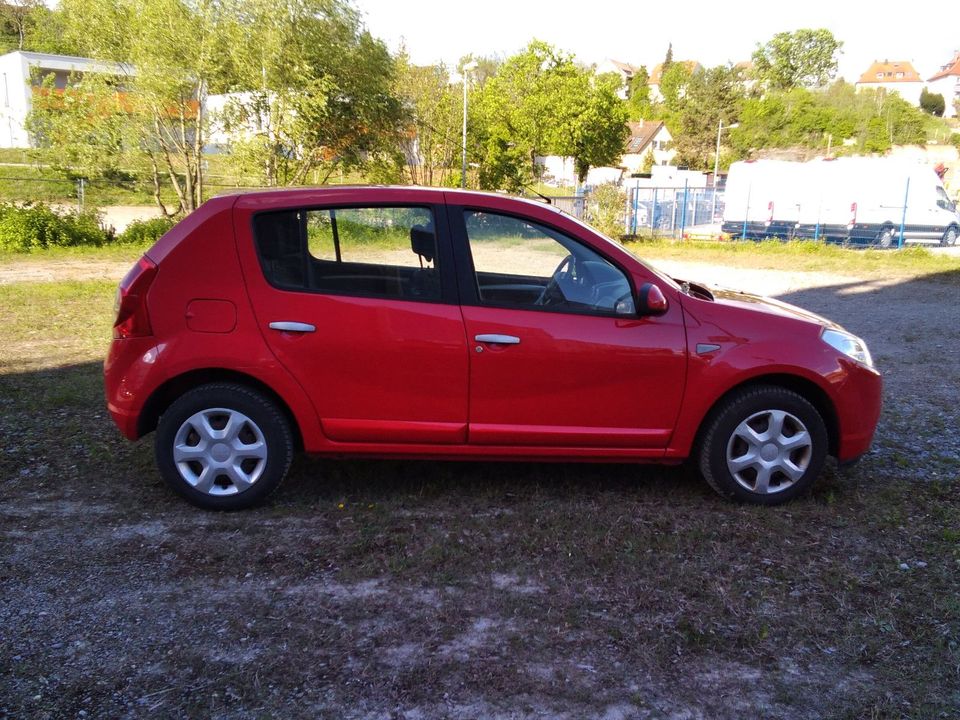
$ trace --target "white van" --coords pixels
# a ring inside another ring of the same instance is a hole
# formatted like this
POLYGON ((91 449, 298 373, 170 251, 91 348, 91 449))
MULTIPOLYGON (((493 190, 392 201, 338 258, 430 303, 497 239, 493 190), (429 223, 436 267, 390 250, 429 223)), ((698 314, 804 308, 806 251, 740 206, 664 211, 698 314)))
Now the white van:
POLYGON ((732 236, 753 239, 777 238, 790 239, 799 220, 801 198, 807 182, 808 166, 804 163, 770 160, 736 162, 731 165, 725 187, 722 231, 732 236))
POLYGON ((954 245, 960 232, 960 216, 954 203, 950 201, 938 176, 929 166, 891 158, 870 158, 853 157, 811 162, 810 185, 801 204, 801 213, 796 233, 798 237, 820 239, 847 244, 874 244, 884 247, 896 246, 904 242, 937 243, 943 245, 954 245))

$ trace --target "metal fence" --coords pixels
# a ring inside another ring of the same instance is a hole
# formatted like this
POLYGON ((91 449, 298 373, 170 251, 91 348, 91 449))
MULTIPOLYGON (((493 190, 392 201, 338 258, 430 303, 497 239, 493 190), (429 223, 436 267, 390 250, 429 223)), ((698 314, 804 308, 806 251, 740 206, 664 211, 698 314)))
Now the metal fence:
POLYGON ((692 187, 688 185, 683 187, 656 188, 626 187, 626 207, 624 215, 624 233, 629 236, 647 235, 680 238, 693 234, 716 235, 720 232, 717 226, 721 221, 724 209, 724 193, 711 187, 692 187))

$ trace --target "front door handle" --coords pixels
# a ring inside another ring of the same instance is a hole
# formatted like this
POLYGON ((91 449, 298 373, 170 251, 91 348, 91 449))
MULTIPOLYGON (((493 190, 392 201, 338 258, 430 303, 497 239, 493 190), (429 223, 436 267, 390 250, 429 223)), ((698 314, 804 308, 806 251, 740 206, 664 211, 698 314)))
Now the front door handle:
POLYGON ((508 345, 515 345, 520 343, 520 338, 515 336, 502 334, 481 334, 475 336, 475 341, 481 343, 508 345))
POLYGON ((315 332, 316 328, 314 325, 306 323, 293 321, 275 321, 268 324, 271 329, 272 329, 284 332, 303 333, 310 333, 315 332))

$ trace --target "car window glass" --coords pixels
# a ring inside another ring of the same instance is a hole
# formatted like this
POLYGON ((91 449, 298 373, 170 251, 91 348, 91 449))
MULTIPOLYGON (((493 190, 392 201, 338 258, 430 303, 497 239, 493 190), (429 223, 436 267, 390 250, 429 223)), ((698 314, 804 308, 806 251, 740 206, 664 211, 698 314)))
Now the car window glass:
POLYGON ((622 271, 584 244, 552 229, 514 217, 467 209, 463 215, 473 261, 478 295, 481 303, 557 311, 613 313, 621 302, 620 313, 628 307, 632 310, 631 288, 627 278, 622 271))
POLYGON ((254 232, 265 275, 270 282, 285 289, 421 300, 439 300, 441 295, 440 277, 437 265, 437 243, 432 213, 429 209, 417 207, 370 207, 366 208, 333 208, 294 210, 257 215, 254 222, 254 232))

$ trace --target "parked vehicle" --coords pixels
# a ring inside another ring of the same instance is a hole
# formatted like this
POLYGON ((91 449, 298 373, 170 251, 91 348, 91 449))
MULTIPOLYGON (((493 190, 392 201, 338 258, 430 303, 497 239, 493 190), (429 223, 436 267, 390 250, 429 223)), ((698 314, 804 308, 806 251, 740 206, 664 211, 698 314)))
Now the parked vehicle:
POLYGON ((892 158, 853 157, 802 163, 765 160, 733 163, 728 177, 722 229, 733 236, 753 239, 780 238, 815 239, 844 244, 889 247, 899 244, 902 224, 904 242, 955 244, 960 233, 960 216, 954 203, 949 199, 937 174, 927 166, 892 158))
POLYGON ((588 226, 545 204, 493 194, 436 189, 340 187, 228 195, 210 200, 163 236, 137 263, 120 284, 114 338, 105 365, 107 405, 120 430, 132 440, 154 431, 158 470, 175 491, 202 508, 231 509, 253 506, 281 483, 296 449, 329 456, 692 463, 717 491, 728 498, 763 504, 781 503, 804 491, 816 478, 828 453, 847 463, 868 451, 880 411, 881 381, 864 342, 831 322, 793 306, 741 292, 722 291, 664 276, 588 226))
POLYGON ((772 160, 734 162, 730 168, 725 187, 722 232, 746 239, 765 239, 770 238, 791 239, 799 220, 801 199, 809 182, 807 164, 772 160))
POLYGON ((802 238, 822 238, 828 241, 845 244, 889 247, 899 245, 902 226, 904 242, 954 245, 960 232, 960 216, 955 205, 946 194, 940 177, 928 166, 892 158, 870 158, 852 157, 806 163, 809 182, 803 199, 796 235, 802 238))

